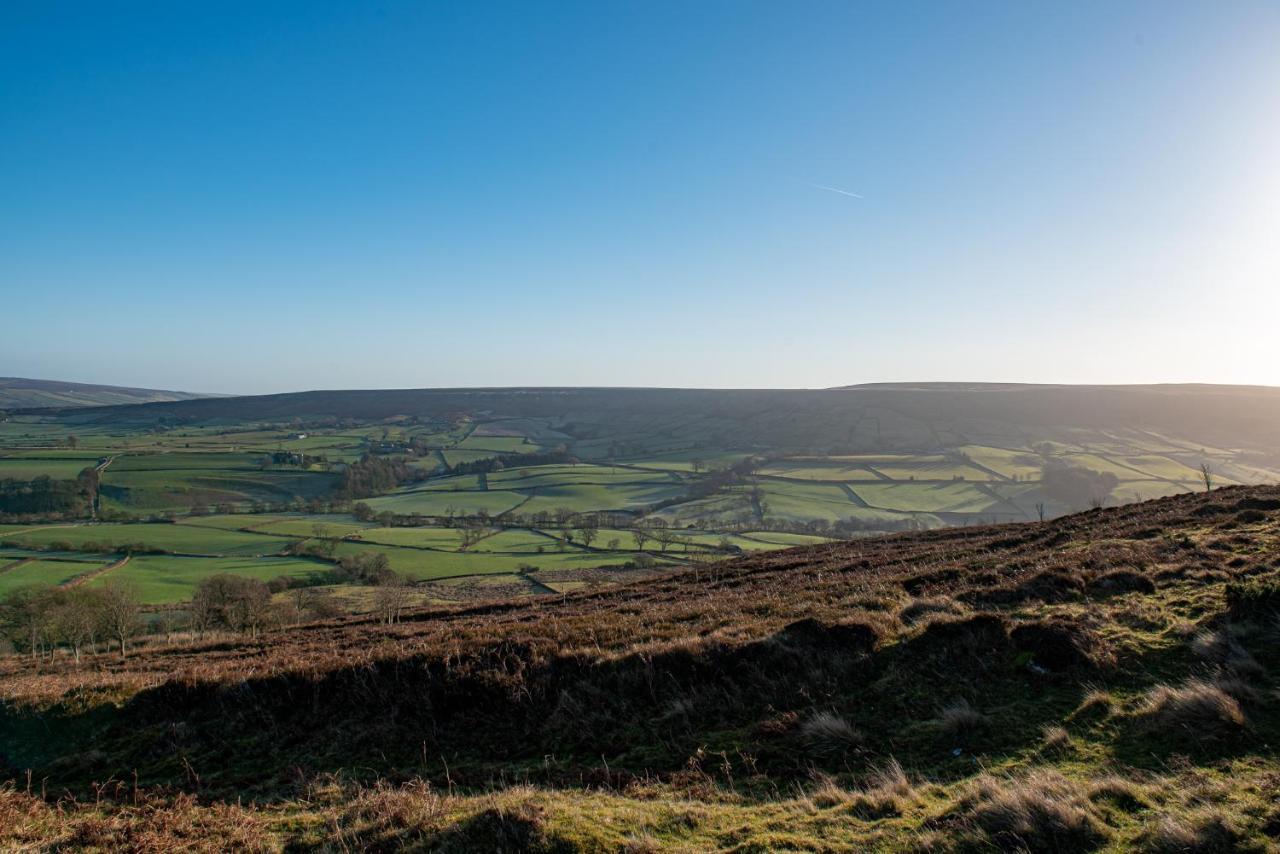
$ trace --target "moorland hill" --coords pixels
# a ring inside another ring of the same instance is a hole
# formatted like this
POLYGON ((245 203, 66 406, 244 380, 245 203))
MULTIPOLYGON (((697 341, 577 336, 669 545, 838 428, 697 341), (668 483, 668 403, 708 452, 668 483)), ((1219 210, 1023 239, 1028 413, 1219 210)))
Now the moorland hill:
POLYGON ((268 850, 341 838, 349 848, 472 850, 1096 850, 1268 850, 1280 829, 1273 791, 1280 776, 1280 706, 1273 677, 1280 665, 1280 487, 1232 487, 1029 523, 909 533, 751 555, 611 589, 411 612, 389 625, 367 617, 323 621, 254 638, 224 636, 151 642, 130 654, 3 660, 0 750, 16 787, 3 795, 5 845, 65 839, 107 847, 226 836, 268 850), (79 799, 50 806, 63 791, 79 799))

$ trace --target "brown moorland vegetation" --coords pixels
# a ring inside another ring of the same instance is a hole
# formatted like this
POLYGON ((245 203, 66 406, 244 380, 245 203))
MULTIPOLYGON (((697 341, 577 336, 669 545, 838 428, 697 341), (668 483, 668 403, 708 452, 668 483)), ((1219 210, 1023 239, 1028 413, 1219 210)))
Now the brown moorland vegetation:
POLYGON ((585 850, 966 849, 1088 850, 1109 845, 1167 850, 1186 838, 1264 850, 1280 831, 1277 697, 1271 675, 1280 663, 1280 487, 1239 487, 1084 513, 1044 523, 940 530, 760 554, 619 588, 462 607, 413 610, 389 626, 371 618, 345 618, 244 638, 145 645, 130 656, 0 660, 0 759, 13 784, 0 799, 6 845, 165 848, 171 838, 202 839, 228 821, 247 834, 242 847, 424 848, 585 850))

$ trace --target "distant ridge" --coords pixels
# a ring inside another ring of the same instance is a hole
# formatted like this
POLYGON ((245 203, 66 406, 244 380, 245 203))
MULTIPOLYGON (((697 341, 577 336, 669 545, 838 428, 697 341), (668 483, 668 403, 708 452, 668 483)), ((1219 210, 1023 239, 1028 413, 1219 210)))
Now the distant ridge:
POLYGON ((1280 416, 1280 388, 1214 385, 1079 386, 961 383, 869 385, 823 390, 604 388, 475 388, 330 390, 150 403, 138 406, 73 409, 58 416, 68 423, 98 424, 199 423, 226 419, 285 420, 296 418, 386 418, 398 416, 445 418, 462 413, 481 416, 554 418, 588 431, 615 431, 660 418, 701 419, 733 447, 796 448, 857 447, 865 452, 963 446, 977 437, 1037 437, 1072 442, 1071 429, 1146 429, 1165 435, 1196 436, 1196 447, 1249 447, 1270 453, 1280 416))
POLYGON ((105 406, 189 400, 207 396, 185 392, 89 384, 62 381, 7 377, 0 377, 0 410, 105 406))

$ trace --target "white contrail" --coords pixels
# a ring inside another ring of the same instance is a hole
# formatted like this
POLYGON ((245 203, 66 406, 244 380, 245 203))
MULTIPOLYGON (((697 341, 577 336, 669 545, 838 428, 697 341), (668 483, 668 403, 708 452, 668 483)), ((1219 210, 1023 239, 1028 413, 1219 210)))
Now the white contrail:
POLYGON ((860 199, 864 199, 863 195, 842 189, 824 185, 810 184, 811 187, 829 191, 856 198, 860 199))

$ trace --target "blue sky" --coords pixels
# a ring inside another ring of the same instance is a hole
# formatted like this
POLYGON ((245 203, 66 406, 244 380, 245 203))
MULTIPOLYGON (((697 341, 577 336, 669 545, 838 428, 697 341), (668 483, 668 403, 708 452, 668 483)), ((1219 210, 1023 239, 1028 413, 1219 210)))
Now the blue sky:
POLYGON ((496 385, 825 386, 895 380, 1280 383, 1280 2, 668 3, 74 3, 8 0, 0 19, 0 374, 224 392, 265 392, 314 388, 496 385))

